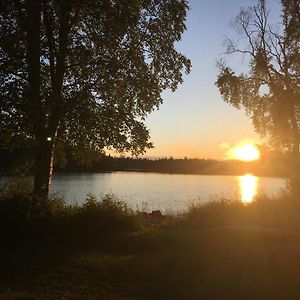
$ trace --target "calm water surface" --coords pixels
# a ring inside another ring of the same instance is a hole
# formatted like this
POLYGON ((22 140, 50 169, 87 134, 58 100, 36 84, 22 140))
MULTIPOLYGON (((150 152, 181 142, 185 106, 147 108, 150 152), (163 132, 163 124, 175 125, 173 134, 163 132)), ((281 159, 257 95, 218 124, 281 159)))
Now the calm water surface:
POLYGON ((286 179, 282 178, 246 176, 198 175, 165 174, 153 173, 131 172, 113 172, 107 173, 69 174, 55 175, 53 179, 51 192, 59 196, 63 196, 68 203, 82 203, 88 193, 92 193, 100 197, 108 193, 112 193, 128 203, 131 208, 149 211, 155 209, 159 209, 165 212, 176 212, 184 210, 194 202, 201 203, 209 201, 217 197, 224 197, 232 199, 240 199, 245 202, 250 202, 259 194, 263 192, 270 196, 278 194, 286 185, 286 179))

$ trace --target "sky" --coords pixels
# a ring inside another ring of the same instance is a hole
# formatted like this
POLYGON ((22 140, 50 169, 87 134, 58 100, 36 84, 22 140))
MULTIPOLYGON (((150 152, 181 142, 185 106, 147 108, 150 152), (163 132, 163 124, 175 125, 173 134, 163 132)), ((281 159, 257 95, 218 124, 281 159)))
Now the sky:
MULTIPOLYGON (((216 65, 217 60, 223 57, 234 70, 244 70, 247 66, 247 59, 242 56, 229 56, 224 54, 224 39, 228 37, 237 38, 236 32, 229 24, 239 12, 241 7, 245 7, 257 3, 253 0, 189 0, 190 9, 187 16, 187 29, 184 33, 181 42, 176 46, 179 51, 192 60, 192 72, 184 78, 184 82, 174 93, 167 91, 163 93, 164 101, 159 110, 153 112, 147 119, 146 124, 150 131, 151 139, 156 149, 147 150, 146 157, 172 157, 177 158, 188 157, 224 159, 229 148, 245 142, 262 143, 259 135, 255 133, 250 119, 243 110, 238 110, 223 102, 215 84, 218 72, 216 65)), ((279 0, 268 0, 267 4, 270 10, 275 13, 280 14, 279 0)))

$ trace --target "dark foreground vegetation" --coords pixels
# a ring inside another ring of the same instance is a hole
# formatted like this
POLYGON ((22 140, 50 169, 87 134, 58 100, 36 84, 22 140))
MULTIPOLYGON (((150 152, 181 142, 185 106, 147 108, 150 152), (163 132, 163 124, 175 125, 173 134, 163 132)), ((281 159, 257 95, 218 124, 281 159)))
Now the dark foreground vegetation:
POLYGON ((220 200, 203 205, 191 207, 187 212, 177 216, 154 217, 140 212, 133 212, 122 202, 111 195, 106 195, 103 199, 97 200, 90 194, 82 207, 66 206, 63 201, 58 199, 51 199, 47 202, 31 200, 32 191, 26 182, 17 182, 1 188, 0 199, 0 228, 1 232, 0 275, 0 299, 256 299, 300 299, 300 203, 298 198, 286 195, 271 200, 264 197, 248 205, 235 201, 220 200))

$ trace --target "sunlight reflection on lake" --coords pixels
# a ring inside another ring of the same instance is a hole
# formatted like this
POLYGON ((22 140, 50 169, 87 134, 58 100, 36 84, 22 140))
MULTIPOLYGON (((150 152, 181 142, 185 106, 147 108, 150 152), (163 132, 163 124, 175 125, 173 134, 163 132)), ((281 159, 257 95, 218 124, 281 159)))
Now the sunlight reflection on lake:
MULTIPOLYGON (((282 189, 286 188, 286 179, 275 177, 256 177, 251 175, 243 176, 219 175, 194 175, 172 174, 149 173, 137 172, 109 172, 105 173, 77 173, 55 174, 53 178, 53 183, 51 189, 51 193, 60 197, 63 197, 68 204, 82 204, 88 193, 92 193, 99 198, 108 193, 112 193, 128 204, 128 206, 134 210, 141 210, 150 212, 158 209, 165 213, 180 212, 184 211, 193 204, 201 204, 212 200, 225 199, 240 199, 247 203, 261 193, 270 197, 278 195, 282 189)), ((0 179, 0 187, 7 179, 2 176, 0 179)))
POLYGON ((56 174, 53 181, 52 192, 64 197, 67 203, 82 203, 88 193, 94 193, 98 198, 108 193, 112 193, 128 204, 130 208, 141 210, 150 211, 159 209, 163 212, 178 212, 186 210, 192 204, 204 203, 212 200, 225 199, 242 199, 247 202, 251 201, 255 193, 259 194, 261 192, 271 197, 277 194, 285 187, 286 179, 282 178, 268 177, 252 177, 221 175, 191 175, 150 173, 136 172, 110 172, 112 173, 56 174), (241 192, 241 186, 244 186, 243 191, 243 195, 241 192))
POLYGON ((241 196, 241 200, 245 203, 249 203, 253 201, 256 194, 257 194, 258 179, 259 178, 250 174, 245 174, 247 175, 241 176, 239 178, 240 192, 241 196))

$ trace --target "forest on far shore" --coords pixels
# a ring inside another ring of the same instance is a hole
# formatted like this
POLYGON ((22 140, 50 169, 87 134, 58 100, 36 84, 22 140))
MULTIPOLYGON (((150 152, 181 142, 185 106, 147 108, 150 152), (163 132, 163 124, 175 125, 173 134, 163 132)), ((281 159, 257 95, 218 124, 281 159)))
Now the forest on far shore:
MULTIPOLYGON (((87 153, 87 151, 76 151, 70 148, 62 154, 55 156, 58 158, 54 162, 56 172, 98 172, 121 171, 130 171, 153 172, 188 174, 223 175, 241 175, 248 173, 259 176, 288 176, 289 171, 293 164, 293 160, 289 154, 273 154, 263 155, 259 160, 247 162, 236 160, 222 160, 199 158, 175 158, 171 157, 161 158, 131 157, 120 156, 116 157, 93 151, 87 153)), ((4 150, 0 151, 0 172, 13 175, 32 173, 33 165, 33 156, 30 150, 20 149, 13 151, 4 150)))

